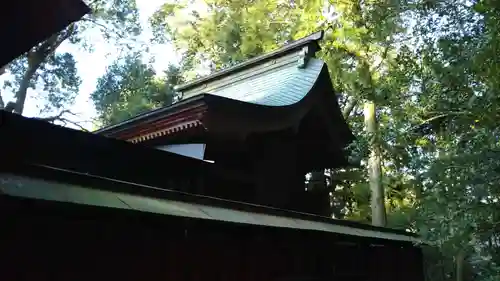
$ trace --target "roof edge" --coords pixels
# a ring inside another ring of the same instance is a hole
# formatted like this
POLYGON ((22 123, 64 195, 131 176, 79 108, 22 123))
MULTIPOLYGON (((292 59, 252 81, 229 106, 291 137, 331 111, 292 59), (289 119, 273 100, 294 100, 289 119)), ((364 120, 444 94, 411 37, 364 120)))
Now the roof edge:
POLYGON ((154 118, 161 115, 166 112, 174 108, 182 106, 186 104, 198 101, 202 101, 206 96, 202 93, 201 95, 197 95, 181 101, 173 103, 168 106, 162 107, 136 115, 136 116, 113 125, 103 127, 103 128, 94 131, 91 133, 98 134, 112 134, 127 128, 135 124, 140 123, 149 118, 154 118))
POLYGON ((282 56, 290 52, 298 49, 321 40, 323 39, 324 35, 324 31, 322 30, 297 40, 280 48, 268 53, 253 58, 240 63, 236 65, 222 70, 214 73, 210 75, 197 79, 181 85, 176 86, 174 89, 177 91, 184 91, 191 88, 195 87, 202 83, 204 83, 230 75, 242 70, 252 67, 265 61, 271 59, 282 56))
MULTIPOLYGON (((214 197, 151 186, 147 184, 136 183, 127 181, 123 181, 100 176, 46 166, 32 165, 23 166, 24 170, 20 173, 17 169, 1 171, 0 176, 9 176, 23 180, 45 182, 53 186, 76 187, 90 191, 103 192, 115 194, 123 194, 129 196, 148 198, 163 201, 177 202, 226 210, 234 212, 240 212, 305 221, 309 224, 314 223, 320 223, 356 229, 362 231, 380 232, 386 234, 390 234, 407 237, 409 239, 399 240, 405 242, 412 242, 422 241, 422 238, 418 234, 399 229, 375 226, 354 221, 336 219, 317 215, 244 202, 214 197), (24 171, 29 167, 29 173, 24 171), (85 178, 84 184, 80 179, 85 178)), ((321 230, 325 231, 324 227, 310 230, 321 230)), ((143 210, 138 209, 135 211, 144 212, 148 212, 143 210)), ((14 189, 15 193, 20 189, 14 189)), ((40 195, 45 197, 46 193, 40 195)), ((232 221, 236 223, 246 223, 240 222, 232 221)), ((41 198, 31 198, 36 199, 45 199, 41 198)))

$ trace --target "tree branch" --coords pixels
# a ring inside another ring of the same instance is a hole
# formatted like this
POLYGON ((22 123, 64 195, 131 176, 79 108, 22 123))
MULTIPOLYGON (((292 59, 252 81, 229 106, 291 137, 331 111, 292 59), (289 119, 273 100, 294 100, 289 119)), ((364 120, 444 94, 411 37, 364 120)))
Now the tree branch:
POLYGON ((57 114, 57 115, 46 117, 35 117, 34 119, 45 121, 51 123, 58 121, 64 124, 65 126, 69 124, 73 125, 79 128, 80 130, 88 132, 89 131, 78 122, 70 120, 63 115, 67 114, 71 114, 69 115, 77 116, 76 114, 71 112, 70 110, 62 110, 62 111, 57 114))
POLYGON ((37 47, 36 53, 37 51, 38 55, 43 55, 45 59, 45 57, 51 54, 66 40, 74 34, 75 30, 75 22, 68 27, 68 28, 61 32, 53 35, 48 39, 42 43, 38 49, 37 47))
POLYGON ((357 104, 357 99, 353 97, 349 99, 349 100, 346 104, 342 112, 344 119, 347 119, 357 104))
POLYGON ((27 97, 27 91, 30 86, 30 83, 37 71, 47 58, 49 56, 54 53, 59 46, 75 32, 75 24, 73 23, 65 30, 59 33, 53 35, 43 42, 36 47, 29 50, 27 56, 28 62, 28 66, 24 74, 18 90, 15 95, 16 100, 13 110, 15 113, 22 114, 24 109, 25 102, 27 97))
MULTIPOLYGON (((96 20, 89 17, 84 17, 86 18, 82 18, 81 21, 86 21, 94 24, 99 27, 103 29, 102 31, 104 32, 109 31, 109 28, 103 24, 96 21, 96 20)), ((121 39, 126 39, 122 34, 116 33, 115 34, 121 39)))
POLYGON ((51 122, 52 122, 56 121, 64 117, 63 116, 63 115, 69 113, 75 115, 68 110, 63 110, 58 114, 53 116, 45 117, 36 117, 34 118, 42 121, 51 122))
POLYGON ((382 149, 386 151, 388 153, 394 156, 398 154, 398 151, 386 142, 384 141, 380 141, 380 145, 382 149))
POLYGON ((438 115, 431 117, 422 121, 420 125, 423 125, 432 121, 442 118, 452 116, 468 115, 472 115, 472 113, 468 112, 450 112, 446 113, 442 113, 438 115))
POLYGON ((85 132, 90 132, 89 130, 80 124, 80 122, 72 121, 68 119, 64 118, 62 118, 56 121, 62 122, 64 126, 68 126, 66 125, 70 124, 77 127, 81 130, 85 132))
POLYGON ((87 5, 89 7, 92 9, 94 9, 94 7, 92 7, 93 5, 98 3, 100 0, 95 0, 91 1, 86 1, 88 2, 87 5))
POLYGON ((389 49, 389 45, 388 44, 385 48, 380 61, 371 71, 372 72, 378 71, 382 65, 384 61, 387 57, 389 49))

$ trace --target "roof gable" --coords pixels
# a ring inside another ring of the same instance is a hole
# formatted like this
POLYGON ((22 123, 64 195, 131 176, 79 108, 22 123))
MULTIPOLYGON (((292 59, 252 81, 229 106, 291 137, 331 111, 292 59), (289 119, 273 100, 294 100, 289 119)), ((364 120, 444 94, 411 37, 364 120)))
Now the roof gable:
POLYGON ((262 133, 299 127, 302 119, 312 110, 325 112, 320 114, 325 117, 325 131, 330 132, 331 142, 341 149, 354 138, 341 114, 331 82, 326 64, 321 60, 314 58, 315 52, 319 49, 317 40, 321 39, 323 33, 319 32, 286 46, 281 49, 189 83, 176 88, 183 99, 178 103, 143 114, 119 124, 96 131, 96 133, 125 140, 136 142, 150 141, 156 138, 168 136, 172 138, 193 128, 200 133, 207 132, 218 138, 244 139, 248 135, 254 133, 262 133), (184 123, 180 127, 173 122, 175 111, 185 113, 184 123), (199 112, 193 109, 199 103, 205 104, 206 110, 199 112))

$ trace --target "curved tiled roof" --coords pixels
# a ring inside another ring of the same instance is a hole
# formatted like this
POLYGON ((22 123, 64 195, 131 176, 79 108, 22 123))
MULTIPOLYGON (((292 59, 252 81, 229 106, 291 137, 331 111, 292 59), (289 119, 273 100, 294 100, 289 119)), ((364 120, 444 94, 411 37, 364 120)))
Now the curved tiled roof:
POLYGON ((325 66, 324 62, 318 59, 311 59, 305 68, 297 68, 296 57, 281 62, 275 63, 280 65, 275 66, 271 64, 268 68, 265 68, 255 72, 251 77, 232 77, 231 81, 219 83, 213 86, 201 87, 195 95, 201 93, 207 93, 218 96, 258 105, 269 106, 289 106, 301 101, 311 90, 317 81, 322 70, 325 66))

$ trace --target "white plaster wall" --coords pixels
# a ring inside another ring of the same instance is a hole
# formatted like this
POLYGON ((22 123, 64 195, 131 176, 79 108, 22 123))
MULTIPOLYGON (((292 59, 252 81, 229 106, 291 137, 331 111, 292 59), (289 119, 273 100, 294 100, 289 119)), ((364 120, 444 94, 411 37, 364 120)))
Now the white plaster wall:
POLYGON ((162 150, 189 157, 197 159, 204 160, 204 156, 206 144, 177 144, 173 145, 168 145, 158 146, 155 148, 162 150))

